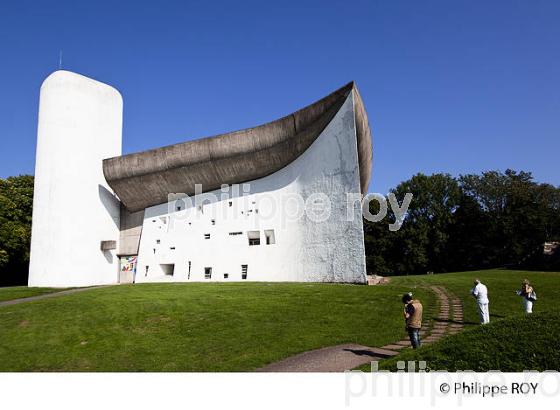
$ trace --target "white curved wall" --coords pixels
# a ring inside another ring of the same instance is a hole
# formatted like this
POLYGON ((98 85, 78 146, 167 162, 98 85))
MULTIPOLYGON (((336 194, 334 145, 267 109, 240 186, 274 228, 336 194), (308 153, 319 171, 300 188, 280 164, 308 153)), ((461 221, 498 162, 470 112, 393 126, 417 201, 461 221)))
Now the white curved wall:
POLYGON ((177 211, 175 203, 158 205, 145 210, 135 282, 189 281, 241 281, 241 265, 248 265, 247 281, 294 281, 366 283, 362 214, 359 201, 352 204, 349 212, 352 218, 347 218, 347 193, 360 193, 360 187, 353 94, 350 94, 343 106, 318 138, 300 157, 283 169, 266 177, 250 182, 250 191, 247 195, 221 199, 220 189, 201 196, 211 201, 200 210, 195 206, 177 211), (285 212, 271 212, 271 203, 280 204, 295 194, 306 200, 315 193, 324 193, 330 198, 331 215, 325 222, 314 222, 305 216, 289 219, 285 212), (247 231, 260 231, 261 245, 249 247, 247 231), (274 230, 275 244, 266 245, 264 230, 274 230), (207 266, 212 268, 212 279, 205 279, 204 270, 207 266), (170 265, 174 266, 173 275, 165 274, 170 265), (230 232, 241 232, 241 235, 230 235, 230 232), (204 234, 210 234, 210 239, 205 239, 204 234))
POLYGON ((111 193, 102 173, 102 159, 121 155, 122 127, 122 98, 117 90, 105 84, 68 71, 56 71, 42 83, 40 94, 31 249, 29 277, 29 286, 82 286, 100 284, 116 283, 118 276, 118 262, 114 251, 100 251, 100 242, 106 240, 119 240, 119 205, 111 193))

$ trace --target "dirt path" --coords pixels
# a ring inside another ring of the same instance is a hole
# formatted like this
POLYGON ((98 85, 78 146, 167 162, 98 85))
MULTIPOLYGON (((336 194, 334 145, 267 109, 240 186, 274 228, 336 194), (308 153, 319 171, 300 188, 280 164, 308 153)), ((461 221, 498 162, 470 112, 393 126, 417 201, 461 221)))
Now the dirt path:
MULTIPOLYGON (((262 372, 343 372, 371 362, 398 355, 400 350, 411 345, 407 338, 378 348, 374 348, 355 344, 345 344, 327 347, 302 353, 268 365, 256 371, 262 372)), ((427 328, 420 332, 423 346, 433 343, 446 335, 458 333, 463 327, 463 309, 461 301, 453 294, 441 286, 430 286, 431 290, 436 294, 440 307, 438 314, 433 323, 428 319, 425 323, 427 328)))
POLYGON ((81 288, 77 288, 55 292, 34 296, 28 297, 9 300, 0 302, 0 307, 14 305, 22 303, 34 301, 49 298, 81 292, 101 287, 110 286, 109 284, 104 286, 94 286, 81 288))

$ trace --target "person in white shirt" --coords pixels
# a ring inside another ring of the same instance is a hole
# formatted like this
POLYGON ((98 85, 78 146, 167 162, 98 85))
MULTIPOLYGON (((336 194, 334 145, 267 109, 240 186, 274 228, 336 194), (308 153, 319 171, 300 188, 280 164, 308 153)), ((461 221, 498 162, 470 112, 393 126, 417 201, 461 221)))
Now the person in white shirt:
POLYGON ((488 291, 486 286, 481 283, 479 279, 475 279, 474 286, 471 291, 471 294, 476 298, 480 317, 480 324, 486 324, 490 322, 489 311, 489 306, 488 291))

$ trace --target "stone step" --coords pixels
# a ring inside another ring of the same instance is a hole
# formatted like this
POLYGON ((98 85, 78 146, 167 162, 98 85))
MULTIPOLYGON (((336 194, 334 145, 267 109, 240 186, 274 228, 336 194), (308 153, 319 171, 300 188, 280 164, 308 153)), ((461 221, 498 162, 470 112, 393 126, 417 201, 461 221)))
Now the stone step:
POLYGON ((406 346, 394 344, 387 344, 389 345, 382 346, 381 349, 390 350, 399 350, 405 348, 406 348, 406 346))

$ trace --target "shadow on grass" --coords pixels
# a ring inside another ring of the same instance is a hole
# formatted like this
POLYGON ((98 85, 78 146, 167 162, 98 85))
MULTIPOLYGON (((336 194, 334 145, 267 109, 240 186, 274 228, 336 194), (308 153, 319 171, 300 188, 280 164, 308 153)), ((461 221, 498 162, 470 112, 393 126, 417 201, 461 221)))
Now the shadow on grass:
POLYGON ((367 350, 359 349, 353 349, 345 348, 344 351, 352 352, 356 355, 361 356, 368 356, 378 358, 388 358, 393 356, 380 353, 375 353, 371 351, 367 350))
POLYGON ((440 319, 436 318, 435 321, 441 323, 457 324, 472 325, 476 325, 480 324, 478 322, 466 321, 460 321, 449 319, 440 319))

